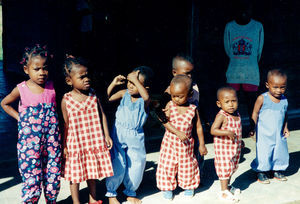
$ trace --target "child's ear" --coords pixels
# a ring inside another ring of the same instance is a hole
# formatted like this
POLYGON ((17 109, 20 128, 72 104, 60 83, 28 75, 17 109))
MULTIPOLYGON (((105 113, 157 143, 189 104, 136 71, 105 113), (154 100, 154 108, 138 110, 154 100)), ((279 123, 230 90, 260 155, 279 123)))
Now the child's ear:
POLYGON ((267 89, 269 89, 269 85, 268 82, 265 82, 265 85, 267 89))
POLYGON ((28 74, 28 67, 27 66, 23 66, 23 69, 26 74, 28 74))
POLYGON ((72 82, 70 77, 68 75, 65 80, 68 85, 71 86, 72 86, 72 82))
POLYGON ((188 95, 188 97, 192 97, 194 92, 195 91, 191 90, 188 95))
POLYGON ((173 76, 176 76, 177 72, 176 73, 176 69, 173 68, 172 71, 173 76))
POLYGON ((220 108, 221 108, 221 104, 220 101, 216 101, 216 105, 220 108))

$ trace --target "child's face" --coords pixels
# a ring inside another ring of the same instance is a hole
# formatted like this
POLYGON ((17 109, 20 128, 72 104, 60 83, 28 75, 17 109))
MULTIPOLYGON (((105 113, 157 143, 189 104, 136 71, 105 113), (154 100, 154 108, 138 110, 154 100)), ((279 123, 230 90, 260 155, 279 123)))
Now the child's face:
POLYGON ((269 89, 269 93, 274 97, 278 99, 280 99, 283 94, 285 93, 287 84, 287 77, 283 76, 279 76, 273 75, 274 76, 270 76, 270 77, 266 83, 266 87, 269 89))
POLYGON ((177 60, 179 59, 175 60, 173 70, 172 69, 173 76, 180 75, 178 74, 182 75, 186 75, 190 77, 192 77, 192 72, 194 68, 194 67, 190 62, 183 60, 177 60))
MULTIPOLYGON (((129 80, 128 79, 127 85, 128 93, 132 96, 139 95, 139 92, 134 83, 129 80)), ((139 74, 138 77, 138 79, 143 86, 144 84, 145 79, 143 75, 139 74)))
POLYGON ((47 81, 48 75, 48 69, 46 65, 45 66, 46 59, 39 56, 35 56, 29 60, 29 63, 25 66, 24 67, 24 72, 29 75, 30 79, 35 83, 39 85, 43 85, 47 81))
POLYGON ((87 67, 80 65, 74 65, 72 66, 77 66, 73 68, 70 74, 69 78, 67 78, 67 84, 73 86, 73 89, 76 89, 80 91, 88 91, 90 88, 90 79, 88 75, 88 71, 87 67))
POLYGON ((187 103, 187 102, 189 98, 189 92, 188 88, 185 83, 179 83, 175 84, 171 83, 170 87, 170 91, 171 99, 176 105, 180 105, 179 106, 184 104, 187 103))
POLYGON ((230 114, 232 114, 237 110, 238 106, 238 101, 237 96, 235 91, 226 90, 221 92, 218 97, 219 98, 217 102, 217 106, 226 112, 230 114))

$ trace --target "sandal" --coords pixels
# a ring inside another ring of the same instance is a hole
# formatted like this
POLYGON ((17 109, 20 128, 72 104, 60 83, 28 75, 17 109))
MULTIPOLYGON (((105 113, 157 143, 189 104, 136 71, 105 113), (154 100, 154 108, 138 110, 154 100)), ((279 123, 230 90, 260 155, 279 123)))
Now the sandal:
POLYGON ((229 190, 223 190, 225 191, 221 191, 219 197, 220 200, 229 202, 234 203, 236 203, 240 200, 234 196, 229 190))
POLYGON ((257 176, 258 177, 258 181, 263 184, 270 184, 270 181, 266 174, 262 172, 259 172, 257 176))
POLYGON ((235 196, 240 195, 241 194, 241 190, 238 188, 233 187, 235 186, 228 186, 230 190, 231 193, 235 196))
POLYGON ((287 177, 286 179, 285 175, 278 171, 275 171, 274 174, 274 178, 280 181, 287 181, 287 177))

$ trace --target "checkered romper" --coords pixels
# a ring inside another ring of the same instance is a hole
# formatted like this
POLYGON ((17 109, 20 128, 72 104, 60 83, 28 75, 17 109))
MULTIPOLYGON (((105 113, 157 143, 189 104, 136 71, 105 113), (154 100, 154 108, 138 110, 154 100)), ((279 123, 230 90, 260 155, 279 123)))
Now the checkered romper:
POLYGON ((200 178, 199 173, 198 164, 193 152, 194 146, 194 140, 191 136, 192 127, 193 127, 192 121, 195 115, 196 106, 191 104, 185 114, 179 114, 177 110, 177 106, 171 101, 169 109, 170 109, 170 124, 179 130, 184 132, 189 135, 189 139, 183 142, 174 134, 166 130, 161 146, 160 152, 160 156, 157 170, 156 174, 157 186, 160 190, 174 190, 177 184, 176 179, 176 174, 178 173, 177 177, 179 186, 184 189, 196 189, 200 182, 200 178))
POLYGON ((236 122, 234 119, 231 115, 222 110, 220 110, 218 114, 222 114, 227 122, 227 124, 223 125, 222 124, 221 130, 228 130, 233 131, 236 135, 236 137, 234 141, 232 141, 227 137, 214 136, 214 138, 215 160, 214 160, 216 172, 220 180, 229 179, 233 173, 237 170, 240 157, 241 149, 241 143, 242 131, 241 120, 240 115, 238 120, 236 122))
POLYGON ((109 177, 113 175, 111 160, 109 150, 107 149, 100 121, 98 109, 98 104, 96 95, 91 93, 86 100, 79 102, 73 99, 70 92, 64 95, 69 122, 66 144, 68 151, 68 158, 66 158, 64 177, 65 179, 74 183, 79 183, 91 179, 99 179, 105 177, 109 177))

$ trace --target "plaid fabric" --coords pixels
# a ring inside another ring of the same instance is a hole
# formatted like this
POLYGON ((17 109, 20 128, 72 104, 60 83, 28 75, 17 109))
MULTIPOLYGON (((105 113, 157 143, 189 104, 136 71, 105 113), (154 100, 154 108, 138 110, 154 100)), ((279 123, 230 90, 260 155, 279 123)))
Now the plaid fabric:
POLYGON ((68 114, 69 124, 66 143, 68 150, 68 158, 66 159, 64 177, 67 180, 77 183, 91 179, 99 179, 105 177, 109 177, 113 175, 111 160, 109 150, 107 149, 100 121, 98 109, 97 98, 95 94, 90 94, 86 100, 79 102, 73 99, 70 92, 64 95, 68 114))
POLYGON ((194 147, 194 140, 191 136, 192 126, 193 126, 192 121, 195 115, 196 106, 191 104, 188 108, 185 114, 179 114, 177 110, 177 106, 172 102, 170 104, 170 118, 169 122, 176 128, 181 131, 184 131, 188 136, 189 134, 189 139, 184 142, 181 141, 177 136, 166 130, 161 146, 160 152, 160 156, 157 170, 156 174, 157 186, 160 190, 174 190, 177 184, 176 179, 176 175, 177 173, 178 184, 181 188, 186 189, 194 189, 198 187, 200 180, 198 165, 193 151, 194 147))
POLYGON ((214 160, 216 172, 220 180, 221 179, 229 179, 233 173, 237 170, 240 157, 241 149, 242 128, 241 123, 241 119, 239 115, 239 120, 235 121, 234 118, 224 111, 220 110, 218 114, 220 114, 224 115, 226 121, 228 122, 223 125, 222 125, 221 129, 224 130, 228 130, 232 131, 237 135, 234 141, 232 142, 228 137, 224 137, 214 136, 214 138, 215 160, 214 160))

